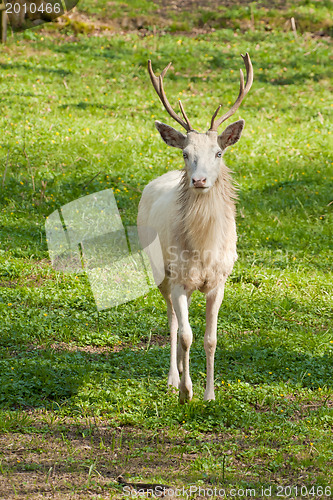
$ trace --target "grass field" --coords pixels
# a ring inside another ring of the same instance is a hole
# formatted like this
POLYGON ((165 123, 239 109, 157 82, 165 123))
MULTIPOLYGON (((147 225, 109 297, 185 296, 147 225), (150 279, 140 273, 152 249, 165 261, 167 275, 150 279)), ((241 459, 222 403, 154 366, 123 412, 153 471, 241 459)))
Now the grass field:
MULTIPOLYGON (((159 483, 180 487, 219 488, 234 498, 244 498, 247 487, 255 490, 255 498, 330 498, 333 461, 332 430, 333 419, 332 374, 333 324, 332 269, 333 250, 332 48, 330 36, 321 36, 269 27, 258 22, 255 26, 198 30, 173 33, 173 29, 113 32, 104 30, 85 35, 72 32, 70 24, 60 30, 52 28, 21 32, 0 47, 0 131, 0 434, 0 498, 108 499, 127 498, 115 479, 120 474, 132 482, 159 483), (88 194, 113 187, 124 225, 135 225, 140 192, 150 179, 183 165, 180 152, 165 146, 154 127, 155 118, 173 125, 151 87, 145 66, 150 57, 158 73, 171 59, 173 63, 164 83, 171 103, 181 97, 193 125, 204 132, 219 101, 227 109, 237 96, 241 53, 250 52, 255 74, 253 87, 235 117, 247 121, 241 141, 224 155, 238 189, 238 261, 228 282, 218 321, 218 345, 216 355, 216 401, 204 404, 205 357, 203 348, 204 296, 195 293, 191 307, 191 322, 195 339, 191 351, 191 367, 195 396, 190 404, 179 406, 176 394, 166 393, 169 347, 165 305, 157 290, 132 302, 98 313, 86 276, 56 272, 50 265, 44 229, 46 217, 63 205, 88 194)), ((306 18, 330 6, 328 2, 298 2, 306 18)), ((82 7, 95 23, 93 4, 85 0, 82 7)), ((326 21, 316 29, 328 29, 326 21)))

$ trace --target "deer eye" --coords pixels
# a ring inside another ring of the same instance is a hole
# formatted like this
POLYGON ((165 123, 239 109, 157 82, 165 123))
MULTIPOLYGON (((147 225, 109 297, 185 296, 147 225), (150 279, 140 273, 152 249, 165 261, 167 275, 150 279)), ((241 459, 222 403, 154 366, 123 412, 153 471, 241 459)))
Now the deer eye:
POLYGON ((220 151, 219 151, 216 153, 216 157, 219 158, 223 157, 222 156, 222 152, 220 151))
POLYGON ((188 158, 188 154, 185 152, 183 152, 183 158, 186 159, 188 158))

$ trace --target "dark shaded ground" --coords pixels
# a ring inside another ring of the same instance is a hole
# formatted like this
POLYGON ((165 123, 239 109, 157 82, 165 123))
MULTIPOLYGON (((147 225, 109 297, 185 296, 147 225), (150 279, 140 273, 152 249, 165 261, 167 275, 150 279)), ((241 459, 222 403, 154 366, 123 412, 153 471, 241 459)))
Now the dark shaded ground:
MULTIPOLYGON (((167 11, 173 10, 190 11, 202 9, 203 10, 217 10, 221 7, 229 7, 229 8, 242 5, 249 6, 254 3, 253 0, 238 0, 237 2, 234 0, 205 0, 205 3, 200 0, 153 0, 161 9, 167 11)), ((255 2, 257 8, 264 7, 270 9, 276 8, 277 9, 285 9, 292 5, 301 3, 300 0, 293 1, 289 0, 259 0, 255 2)))
POLYGON ((70 28, 77 33, 90 33, 101 30, 110 29, 114 31, 128 31, 139 30, 142 34, 157 30, 166 30, 170 32, 181 32, 186 34, 208 32, 212 30, 227 28, 244 31, 262 28, 269 31, 276 28, 291 31, 291 17, 295 16, 297 32, 311 32, 318 36, 332 36, 333 30, 333 21, 331 15, 324 18, 318 17, 316 7, 329 7, 328 0, 321 3, 315 0, 309 9, 298 11, 298 7, 306 5, 304 0, 259 0, 255 2, 251 0, 207 0, 203 2, 199 0, 152 0, 157 8, 147 10, 136 8, 128 1, 121 4, 116 1, 107 2, 102 10, 89 11, 86 3, 79 4, 76 9, 61 19, 61 23, 70 28))

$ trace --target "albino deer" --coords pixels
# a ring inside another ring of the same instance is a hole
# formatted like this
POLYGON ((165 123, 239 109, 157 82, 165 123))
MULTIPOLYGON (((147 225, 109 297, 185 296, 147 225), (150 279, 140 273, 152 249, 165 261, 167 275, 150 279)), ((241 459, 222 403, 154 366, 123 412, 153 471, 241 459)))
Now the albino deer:
POLYGON ((188 317, 188 309, 192 292, 197 289, 206 295, 206 327, 204 341, 207 364, 207 379, 204 400, 215 400, 214 387, 214 360, 217 338, 217 322, 218 312, 223 299, 225 282, 237 258, 236 248, 235 195, 229 171, 222 159, 225 149, 239 140, 245 121, 241 120, 232 123, 219 136, 216 129, 236 111, 253 83, 253 70, 249 55, 243 56, 247 74, 245 87, 243 73, 240 69, 240 89, 238 97, 231 109, 218 119, 219 106, 213 115, 210 128, 206 133, 200 133, 193 129, 180 101, 180 109, 184 119, 177 115, 168 101, 163 86, 163 78, 171 63, 164 69, 159 77, 154 74, 150 60, 148 66, 152 83, 167 112, 187 131, 186 135, 163 123, 156 121, 155 125, 165 143, 182 150, 185 165, 182 171, 171 171, 150 182, 144 189, 139 205, 138 226, 153 228, 158 234, 162 250, 165 267, 165 277, 159 288, 166 301, 171 340, 170 368, 168 378, 168 386, 178 388, 181 403, 191 399, 193 394, 189 368, 189 356, 192 339, 192 332, 188 317), (177 333, 179 327, 179 342, 177 348, 177 333))

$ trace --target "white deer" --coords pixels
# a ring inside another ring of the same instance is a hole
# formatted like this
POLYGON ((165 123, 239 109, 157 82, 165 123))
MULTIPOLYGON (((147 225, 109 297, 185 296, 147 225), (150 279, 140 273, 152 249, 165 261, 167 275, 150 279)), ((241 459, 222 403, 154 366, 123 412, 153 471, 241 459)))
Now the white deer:
POLYGON ((171 340, 170 368, 168 378, 168 386, 179 389, 179 398, 181 403, 191 399, 193 394, 189 368, 189 357, 192 340, 192 331, 189 323, 188 312, 191 294, 197 289, 206 295, 206 327, 204 341, 207 365, 207 377, 204 400, 215 400, 214 385, 214 358, 217 340, 217 322, 218 312, 223 299, 225 282, 230 273, 237 258, 236 248, 235 195, 229 171, 222 159, 225 149, 239 140, 244 126, 244 120, 236 121, 230 125, 218 136, 217 127, 234 114, 252 85, 253 77, 253 70, 249 54, 243 56, 247 74, 245 87, 243 73, 240 69, 240 91, 237 99, 229 111, 216 120, 221 104, 213 115, 210 128, 206 133, 200 133, 193 129, 180 101, 179 104, 184 120, 173 110, 167 99, 163 86, 163 78, 171 63, 163 71, 159 77, 154 74, 150 60, 148 66, 152 83, 160 99, 170 116, 186 129, 186 135, 163 123, 156 121, 155 125, 166 144, 181 149, 185 163, 184 169, 180 171, 171 171, 150 182, 144 189, 139 205, 138 226, 153 228, 159 236, 165 267, 165 277, 159 288, 166 301, 171 340), (179 327, 179 340, 177 348, 177 335, 179 327))

